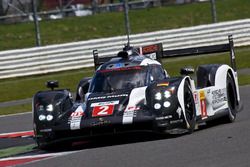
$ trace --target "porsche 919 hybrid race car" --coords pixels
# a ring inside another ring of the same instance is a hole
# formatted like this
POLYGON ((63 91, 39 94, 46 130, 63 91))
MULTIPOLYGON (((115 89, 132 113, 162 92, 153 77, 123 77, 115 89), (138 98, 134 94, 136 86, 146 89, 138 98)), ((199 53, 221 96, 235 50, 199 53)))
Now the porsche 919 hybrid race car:
POLYGON ((53 90, 40 91, 33 96, 33 120, 35 139, 39 147, 43 148, 51 143, 74 138, 89 137, 104 134, 110 134, 129 131, 140 130, 147 130, 155 132, 172 134, 187 133, 192 133, 198 123, 202 123, 220 118, 228 122, 234 122, 237 113, 241 107, 232 36, 229 36, 229 43, 227 44, 195 48, 173 50, 163 51, 161 43, 138 48, 128 47, 113 57, 99 57, 97 51, 93 51, 96 71, 92 78, 85 78, 81 80, 77 88, 75 101, 68 89, 53 89, 58 86, 58 82, 54 81, 48 81, 47 86, 53 90), (197 81, 196 87, 195 82, 189 75, 195 72, 193 68, 182 68, 180 77, 170 77, 161 64, 161 59, 169 57, 191 55, 220 52, 226 52, 230 52, 231 66, 224 64, 211 64, 198 66, 196 73, 197 81))

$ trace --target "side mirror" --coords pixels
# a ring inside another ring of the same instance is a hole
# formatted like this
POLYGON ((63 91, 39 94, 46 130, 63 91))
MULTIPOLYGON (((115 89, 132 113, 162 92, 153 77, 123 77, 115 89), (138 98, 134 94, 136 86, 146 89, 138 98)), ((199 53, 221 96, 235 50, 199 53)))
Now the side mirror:
POLYGON ((85 96, 88 92, 88 91, 90 84, 92 78, 86 77, 88 78, 83 78, 79 83, 77 87, 76 94, 76 101, 79 101, 84 102, 85 100, 85 96))
POLYGON ((59 82, 57 81, 47 81, 46 86, 48 87, 46 88, 51 88, 51 90, 54 90, 54 88, 59 87, 59 82))
POLYGON ((192 67, 184 67, 180 69, 180 74, 183 75, 189 75, 194 73, 194 68, 192 67))

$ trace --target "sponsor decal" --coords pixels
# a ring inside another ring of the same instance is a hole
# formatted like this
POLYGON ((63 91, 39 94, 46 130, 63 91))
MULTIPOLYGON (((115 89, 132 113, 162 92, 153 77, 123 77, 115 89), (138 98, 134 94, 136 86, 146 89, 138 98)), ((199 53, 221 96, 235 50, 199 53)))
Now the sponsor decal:
POLYGON ((157 52, 158 50, 158 45, 150 45, 148 46, 142 47, 142 53, 145 54, 152 53, 153 52, 157 52))
POLYGON ((140 107, 139 106, 135 107, 137 106, 130 106, 124 111, 136 111, 140 110, 140 107))
POLYGON ((170 115, 166 115, 168 116, 158 117, 154 118, 157 120, 159 120, 170 119, 174 116, 170 115))
POLYGON ((81 116, 77 117, 71 117, 69 121, 70 125, 70 129, 73 130, 80 129, 81 117, 81 116))
POLYGON ((212 91, 212 105, 214 105, 218 104, 227 100, 226 93, 226 88, 222 89, 220 89, 212 91))
POLYGON ((71 117, 79 117, 84 115, 84 112, 82 107, 80 106, 78 106, 78 107, 75 111, 71 113, 71 117))
POLYGON ((164 82, 166 83, 160 83, 156 85, 158 86, 169 86, 169 82, 164 82))
POLYGON ((100 70, 97 72, 103 73, 115 71, 121 71, 136 70, 140 70, 143 68, 140 66, 134 66, 132 67, 126 67, 116 68, 110 69, 100 70))
POLYGON ((179 120, 174 120, 170 121, 170 125, 171 124, 183 123, 183 120, 181 119, 177 119, 179 120))
POLYGON ((205 99, 205 91, 204 90, 200 90, 199 94, 200 98, 201 99, 205 99))
POLYGON ((208 117, 207 116, 206 101, 205 95, 205 91, 204 90, 200 90, 199 92, 200 100, 201 113, 201 117, 204 118, 208 117))
POLYGON ((72 112, 71 115, 71 117, 79 117, 84 115, 84 113, 82 112, 72 112))
POLYGON ((115 98, 124 97, 128 97, 128 94, 121 94, 117 95, 111 95, 105 96, 91 97, 87 99, 89 100, 97 100, 104 99, 115 98))
POLYGON ((99 120, 95 122, 92 123, 92 126, 99 126, 106 125, 111 123, 111 121, 107 120, 102 119, 104 118, 99 118, 99 120))
POLYGON ((91 107, 93 107, 92 113, 92 117, 108 116, 113 114, 114 108, 115 105, 120 103, 118 102, 120 101, 109 101, 107 102, 103 102, 93 103, 92 102, 91 107))
POLYGON ((100 102, 92 103, 91 106, 92 107, 100 106, 113 105, 119 104, 119 100, 115 100, 117 101, 110 101, 100 102))
POLYGON ((82 106, 78 106, 78 107, 75 111, 71 113, 71 115, 69 119, 70 129, 73 130, 80 129, 80 125, 81 121, 83 115, 84 117, 84 112, 82 106))
POLYGON ((98 106, 94 107, 92 113, 92 117, 105 116, 112 115, 114 110, 114 105, 107 105, 105 106, 98 106))

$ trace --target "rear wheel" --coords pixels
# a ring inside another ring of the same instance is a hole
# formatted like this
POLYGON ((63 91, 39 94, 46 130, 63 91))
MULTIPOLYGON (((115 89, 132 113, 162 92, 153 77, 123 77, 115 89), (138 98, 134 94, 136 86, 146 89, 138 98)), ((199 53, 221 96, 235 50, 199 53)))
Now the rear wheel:
POLYGON ((230 123, 234 122, 236 118, 236 114, 237 108, 238 107, 237 100, 236 89, 234 81, 230 74, 228 72, 227 76, 226 87, 227 98, 228 108, 228 112, 225 116, 218 118, 214 120, 211 120, 206 122, 207 126, 213 126, 219 124, 226 123, 230 123))
POLYGON ((184 87, 184 100, 185 112, 187 124, 187 129, 190 134, 194 131, 196 122, 196 120, 195 105, 192 92, 190 86, 186 80, 184 87))
POLYGON ((237 98, 235 84, 233 79, 229 73, 227 76, 227 88, 226 86, 227 93, 228 109, 228 114, 225 118, 226 121, 230 123, 235 121, 236 117, 237 103, 237 98))

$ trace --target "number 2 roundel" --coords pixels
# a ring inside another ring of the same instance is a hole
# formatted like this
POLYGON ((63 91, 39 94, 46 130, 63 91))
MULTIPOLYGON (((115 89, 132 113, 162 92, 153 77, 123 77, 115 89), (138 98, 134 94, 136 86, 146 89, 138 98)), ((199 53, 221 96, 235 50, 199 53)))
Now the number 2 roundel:
POLYGON ((105 105, 103 106, 96 106, 93 108, 92 115, 93 117, 104 116, 112 115, 114 110, 114 105, 105 105))
POLYGON ((101 102, 93 103, 92 102, 91 107, 93 107, 92 113, 92 117, 95 117, 108 116, 113 114, 115 105, 120 103, 119 102, 118 100, 115 101, 111 101, 101 102))

